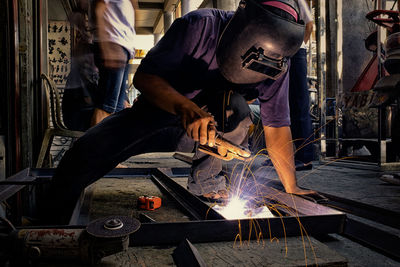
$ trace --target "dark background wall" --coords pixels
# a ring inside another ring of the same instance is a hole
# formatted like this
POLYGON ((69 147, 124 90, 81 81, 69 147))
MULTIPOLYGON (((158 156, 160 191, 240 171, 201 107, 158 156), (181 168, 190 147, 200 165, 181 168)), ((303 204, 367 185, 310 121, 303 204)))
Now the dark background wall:
POLYGON ((343 3, 343 60, 344 64, 343 69, 343 87, 345 92, 349 92, 368 63, 372 56, 372 52, 365 49, 364 41, 373 30, 374 26, 365 18, 366 14, 373 9, 373 1, 348 0, 344 0, 343 3), (369 8, 367 5, 368 2, 369 8))
POLYGON ((358 101, 351 101, 351 105, 344 106, 345 101, 340 102, 338 106, 343 108, 343 137, 350 138, 376 138, 378 134, 378 123, 377 110, 368 107, 368 105, 361 105, 362 99, 371 98, 374 94, 372 90, 358 93, 352 93, 351 90, 367 65, 373 56, 373 52, 368 51, 365 47, 365 40, 369 34, 376 30, 375 24, 366 19, 366 14, 374 9, 374 1, 344 0, 342 13, 343 19, 343 94, 341 99, 355 99, 358 101))

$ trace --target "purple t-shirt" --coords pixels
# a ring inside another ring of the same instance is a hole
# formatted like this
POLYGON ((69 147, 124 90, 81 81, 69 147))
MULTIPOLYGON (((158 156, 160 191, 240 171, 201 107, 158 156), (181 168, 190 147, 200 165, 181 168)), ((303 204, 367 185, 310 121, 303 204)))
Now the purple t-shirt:
POLYGON ((187 14, 180 18, 176 19, 164 36, 155 47, 150 50, 147 55, 142 61, 137 71, 149 74, 160 76, 167 81, 180 93, 191 99, 201 91, 206 90, 212 92, 213 90, 230 89, 237 91, 244 92, 252 90, 257 92, 260 104, 261 116, 263 125, 274 127, 290 126, 290 120, 288 98, 288 73, 286 73, 277 80, 267 80, 256 85, 235 85, 230 83, 220 74, 216 60, 216 50, 219 37, 232 16, 234 12, 214 9, 200 9, 187 14))

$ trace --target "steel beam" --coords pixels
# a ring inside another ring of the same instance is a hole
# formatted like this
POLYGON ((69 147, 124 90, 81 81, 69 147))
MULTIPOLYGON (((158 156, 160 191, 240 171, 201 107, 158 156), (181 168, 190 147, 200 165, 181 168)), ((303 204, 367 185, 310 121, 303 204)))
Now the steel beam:
POLYGON ((196 248, 194 247, 188 239, 185 239, 173 252, 172 256, 177 267, 184 267, 188 266, 199 267, 207 267, 207 265, 196 248))
POLYGON ((356 216, 371 220, 379 223, 385 225, 398 229, 400 229, 400 213, 390 210, 370 205, 352 200, 343 198, 336 196, 324 193, 319 193, 329 199, 324 205, 340 210, 344 212, 352 214, 356 216))
MULTIPOLYGON (((292 196, 295 198, 291 201, 286 195, 278 195, 275 197, 279 202, 295 209, 300 214, 314 215, 323 214, 334 214, 340 211, 377 222, 400 230, 400 213, 394 211, 352 200, 321 192, 316 192, 327 199, 321 204, 316 204, 303 199, 303 201, 296 199, 302 197, 292 196)), ((272 183, 276 187, 281 185, 274 183, 272 183)))
MULTIPOLYGON (((102 177, 107 178, 130 178, 139 177, 150 176, 151 174, 152 169, 150 168, 115 168, 104 176, 102 177)), ((39 177, 51 177, 55 174, 55 169, 37 168, 33 168, 29 170, 33 177, 34 176, 39 177)))
POLYGON ((400 240, 399 236, 377 228, 361 222, 355 219, 347 218, 346 221, 344 231, 342 235, 347 238, 367 246, 384 254, 396 260, 400 260, 399 248, 400 240))
MULTIPOLYGON (((10 177, 4 181, 0 181, 0 192, 2 187, 1 186, 8 185, 34 185, 48 183, 52 180, 51 179, 55 172, 55 169, 46 169, 35 168, 31 169, 25 169, 19 173, 15 175, 10 177)), ((113 170, 104 176, 104 178, 125 178, 150 177, 151 173, 151 169, 147 168, 118 168, 113 170)))
POLYGON ((307 236, 331 233, 342 233, 345 219, 345 214, 339 215, 328 215, 289 217, 262 219, 230 220, 216 220, 166 223, 143 223, 138 231, 130 235, 130 246, 176 245, 186 239, 190 240, 194 243, 236 241, 241 241, 253 239, 271 240, 273 238, 282 238, 292 236, 307 236))
POLYGON ((165 174, 166 170, 164 169, 153 169, 153 180, 160 186, 164 189, 176 200, 179 205, 183 208, 194 218, 198 220, 205 220, 224 219, 222 216, 194 195, 173 180, 165 174))
MULTIPOLYGON (((284 207, 288 207, 288 216, 285 216, 263 219, 226 220, 219 214, 164 173, 169 169, 115 169, 104 177, 142 177, 149 174, 167 189, 174 194, 174 198, 194 214, 197 221, 164 223, 159 222, 143 223, 138 231, 130 235, 130 246, 157 245, 177 245, 187 238, 194 243, 228 241, 241 241, 253 239, 271 240, 273 238, 283 238, 289 236, 314 235, 343 232, 346 215, 343 213, 273 189, 266 191, 268 198, 284 207)), ((47 177, 53 174, 55 170, 43 170, 39 169, 33 170, 27 169, 13 177, 9 178, 17 181, 47 177)), ((25 186, 22 185, 6 186, 13 189, 6 194, 15 193, 25 186)), ((82 223, 77 219, 75 223, 82 223)))

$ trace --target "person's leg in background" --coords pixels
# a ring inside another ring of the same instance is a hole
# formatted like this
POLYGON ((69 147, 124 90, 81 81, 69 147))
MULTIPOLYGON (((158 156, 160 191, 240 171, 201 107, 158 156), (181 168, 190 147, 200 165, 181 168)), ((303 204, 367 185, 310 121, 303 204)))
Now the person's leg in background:
POLYGON ((301 48, 291 59, 290 76, 289 95, 289 99, 292 135, 296 149, 295 155, 296 167, 297 170, 308 169, 312 168, 311 162, 314 154, 313 149, 313 140, 314 140, 311 120, 309 112, 309 95, 307 81, 307 58, 306 49, 301 48))
POLYGON ((115 113, 116 112, 120 111, 130 106, 126 104, 129 104, 127 96, 128 82, 127 84, 130 68, 129 64, 126 64, 126 65, 123 76, 120 89, 120 93, 118 97, 116 109, 115 113))
POLYGON ((95 99, 95 109, 92 117, 91 126, 96 125, 111 114, 119 111, 124 108, 124 102, 126 98, 126 82, 128 75, 128 70, 129 52, 124 48, 116 44, 107 43, 107 47, 111 47, 116 51, 118 51, 116 59, 101 59, 100 44, 95 45, 94 50, 96 65, 99 70, 99 79, 98 88, 95 99))

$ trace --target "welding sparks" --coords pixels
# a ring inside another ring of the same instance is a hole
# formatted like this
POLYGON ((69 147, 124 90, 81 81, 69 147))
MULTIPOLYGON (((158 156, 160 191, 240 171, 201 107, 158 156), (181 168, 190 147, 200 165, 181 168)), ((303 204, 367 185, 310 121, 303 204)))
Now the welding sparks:
POLYGON ((267 206, 263 206, 256 208, 251 209, 246 206, 247 201, 239 198, 240 197, 234 197, 224 206, 216 206, 212 208, 220 213, 224 217, 229 220, 238 219, 261 218, 271 218, 275 216, 270 211, 267 206))

